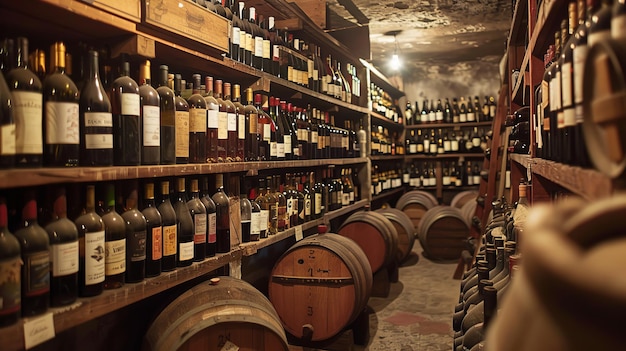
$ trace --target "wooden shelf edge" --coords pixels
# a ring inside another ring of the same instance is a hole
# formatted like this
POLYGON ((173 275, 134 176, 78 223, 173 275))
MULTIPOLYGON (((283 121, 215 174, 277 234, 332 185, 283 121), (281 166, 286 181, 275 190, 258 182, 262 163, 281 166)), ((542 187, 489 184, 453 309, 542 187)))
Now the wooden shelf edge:
POLYGON ((454 123, 428 123, 413 125, 405 126, 405 129, 409 130, 416 129, 422 129, 443 128, 449 128, 458 127, 462 128, 471 127, 475 127, 490 126, 494 123, 491 121, 484 121, 482 122, 476 122, 454 123))
POLYGON ((613 184, 611 179, 605 175, 593 169, 585 169, 580 167, 567 165, 547 160, 536 158, 532 158, 527 155, 523 155, 511 154, 511 159, 523 167, 530 170, 531 174, 535 174, 580 196, 587 200, 594 200, 609 197, 613 191, 613 184))
POLYGON ((516 43, 513 43, 513 38, 518 38, 520 33, 518 32, 522 29, 527 28, 527 26, 522 26, 522 23, 524 23, 524 17, 520 16, 526 16, 527 14, 528 3, 527 0, 520 0, 516 1, 512 20, 511 29, 507 38, 507 47, 510 47, 516 43))
MULTIPOLYGON (((537 44, 540 37, 545 37, 545 24, 553 22, 549 20, 555 15, 556 9, 564 6, 566 2, 565 0, 554 0, 552 1, 542 2, 537 17, 537 21, 533 29, 532 28, 532 33, 528 43, 527 50, 530 54, 541 55, 542 53, 535 52, 538 49, 537 44)), ((547 38, 549 42, 551 38, 547 38)))
POLYGON ((368 112, 372 118, 372 124, 376 124, 378 125, 379 123, 392 128, 399 129, 403 129, 404 125, 393 121, 378 113, 373 111, 368 112))
POLYGON ((387 190, 382 193, 372 197, 372 202, 376 201, 380 201, 382 199, 389 198, 404 192, 408 189, 404 186, 401 186, 395 189, 387 190))
POLYGON ((388 161, 399 160, 403 160, 405 156, 403 155, 370 155, 369 157, 371 161, 388 161))
POLYGON ((405 155, 405 159, 414 159, 433 160, 437 159, 458 158, 462 157, 465 158, 484 158, 484 153, 452 153, 450 154, 438 154, 433 156, 431 155, 424 155, 420 154, 416 155, 405 155))
POLYGON ((370 73, 370 81, 374 79, 374 83, 380 86, 388 93, 393 97, 397 99, 405 95, 405 93, 393 85, 377 68, 367 61, 361 58, 359 59, 361 63, 370 73))
MULTIPOLYGON (((55 333, 56 334, 124 307, 159 293, 195 278, 199 277, 242 257, 242 249, 234 248, 230 253, 217 255, 187 267, 180 267, 171 272, 164 272, 155 278, 148 278, 139 283, 125 284, 122 288, 104 291, 101 295, 85 298, 80 298, 72 305, 59 308, 52 308, 48 311, 53 313, 55 333)), ((21 350, 25 348, 24 341, 24 319, 20 319, 16 325, 0 329, 0 336, 3 346, 3 350, 21 350)))

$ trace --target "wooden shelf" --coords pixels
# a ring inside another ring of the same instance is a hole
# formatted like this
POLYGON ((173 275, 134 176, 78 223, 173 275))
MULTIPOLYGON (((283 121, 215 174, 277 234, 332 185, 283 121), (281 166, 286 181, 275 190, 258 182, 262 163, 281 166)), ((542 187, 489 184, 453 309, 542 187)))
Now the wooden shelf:
POLYGON ((528 0, 517 0, 515 3, 515 7, 512 22, 512 26, 507 39, 507 47, 518 46, 523 45, 524 43, 525 34, 527 33, 527 29, 528 15, 527 17, 528 0))
POLYGON ((405 156, 403 155, 373 155, 369 156, 370 160, 375 161, 392 161, 403 160, 405 156))
POLYGON ((484 153, 449 153, 447 154, 427 155, 421 154, 413 155, 405 155, 405 159, 410 159, 429 160, 438 159, 459 158, 463 157, 464 158, 484 158, 484 153))
POLYGON ((454 123, 422 123, 415 125, 411 125, 404 127, 408 130, 415 129, 422 129, 445 128, 454 128, 457 130, 461 128, 482 127, 488 127, 492 126, 492 121, 487 121, 483 122, 476 122, 454 123))
POLYGON ((374 125, 381 125, 384 127, 388 127, 393 129, 400 130, 406 127, 402 124, 393 121, 378 113, 373 111, 369 111, 370 116, 372 117, 371 120, 371 124, 374 125))
POLYGON ((538 11, 537 22, 532 30, 532 34, 529 40, 527 51, 527 55, 531 54, 542 58, 549 45, 555 41, 553 35, 560 25, 560 19, 566 17, 567 13, 567 1, 563 0, 554 0, 550 1, 543 1, 538 11))
POLYGON ((361 64, 367 68, 370 73, 370 80, 375 84, 381 88, 386 92, 393 98, 398 99, 406 94, 393 85, 380 71, 367 61, 360 59, 361 64))
POLYGON ((611 179, 596 170, 590 169, 584 169, 579 167, 566 165, 552 161, 536 158, 532 158, 527 155, 511 154, 510 159, 524 168, 529 169, 532 174, 538 175, 545 179, 570 191, 588 200, 594 200, 609 197, 613 192, 613 185, 611 179))
POLYGON ((524 97, 523 95, 525 86, 528 86, 527 76, 529 75, 528 69, 529 64, 530 54, 526 52, 520 68, 520 77, 517 81, 513 89, 511 97, 514 102, 520 106, 524 106, 524 97))
POLYGON ((407 189, 405 186, 402 186, 397 188, 383 191, 382 193, 372 197, 372 202, 381 201, 379 200, 387 199, 400 194, 404 193, 407 189))

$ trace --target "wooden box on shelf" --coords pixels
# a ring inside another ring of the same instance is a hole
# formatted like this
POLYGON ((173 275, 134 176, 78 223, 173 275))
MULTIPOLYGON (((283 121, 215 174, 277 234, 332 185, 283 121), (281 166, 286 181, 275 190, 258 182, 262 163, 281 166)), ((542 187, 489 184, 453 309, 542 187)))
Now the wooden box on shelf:
POLYGON ((127 19, 137 23, 141 21, 141 0, 94 0, 88 1, 88 0, 84 2, 90 3, 94 6, 116 15, 127 19))
POLYGON ((231 25, 230 21, 188 0, 153 0, 145 2, 144 22, 148 24, 169 32, 174 33, 207 45, 222 52, 229 52, 229 36, 231 25))

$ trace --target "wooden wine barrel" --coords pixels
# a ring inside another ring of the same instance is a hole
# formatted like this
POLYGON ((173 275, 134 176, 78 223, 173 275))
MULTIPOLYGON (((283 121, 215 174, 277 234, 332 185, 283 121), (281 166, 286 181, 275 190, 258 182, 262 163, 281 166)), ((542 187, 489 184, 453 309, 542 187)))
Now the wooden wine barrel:
POLYGON ((145 337, 143 350, 163 351, 210 350, 221 351, 227 339, 241 350, 284 350, 288 350, 288 343, 278 315, 269 300, 260 292, 247 282, 230 277, 219 277, 217 284, 201 283, 178 297, 162 311, 149 328, 145 337))
POLYGON ((426 256, 432 259, 450 260, 459 258, 463 250, 467 249, 467 240, 469 236, 469 225, 466 223, 460 210, 449 206, 436 206, 427 211, 422 219, 418 231, 418 237, 423 248, 426 256))
POLYGON ((434 196, 428 192, 417 190, 413 190, 402 195, 396 204, 396 208, 406 213, 411 220, 415 229, 417 230, 420 221, 426 212, 432 207, 437 206, 438 202, 434 196))
MULTIPOLYGON (((585 144, 590 160, 599 171, 611 178, 623 177, 626 172, 626 112, 624 108, 626 104, 626 40, 622 39, 601 40, 590 49, 585 64, 584 74, 583 101, 584 118, 583 125, 585 144)), ((597 187, 599 191, 608 187, 598 183, 597 187)))
POLYGON ((385 216, 393 225, 396 231, 398 242, 398 248, 396 256, 398 259, 398 263, 404 261, 411 254, 415 239, 415 230, 409 217, 402 211, 392 208, 378 209, 376 212, 385 216))
POLYGON ((468 225, 469 226, 471 227, 472 223, 472 219, 474 216, 476 209, 477 203, 474 201, 469 201, 464 204, 460 209, 464 219, 468 225))
POLYGON ((373 281, 372 272, 364 252, 351 239, 332 233, 312 235, 300 241, 287 250, 276 263, 271 273, 269 287, 269 298, 275 308, 286 331, 297 338, 314 341, 326 340, 338 334, 356 318, 366 305, 370 295, 373 281))
POLYGON ((383 215, 376 212, 365 211, 354 213, 345 220, 338 231, 338 234, 352 239, 364 252, 369 261, 372 272, 376 272, 396 259, 396 253, 398 246, 397 242, 398 240, 395 228, 391 222, 383 215))
POLYGON ((450 206, 455 208, 462 209, 465 204, 469 202, 476 202, 476 199, 478 195, 478 192, 474 190, 466 190, 468 191, 463 191, 456 194, 453 198, 450 203, 450 206))

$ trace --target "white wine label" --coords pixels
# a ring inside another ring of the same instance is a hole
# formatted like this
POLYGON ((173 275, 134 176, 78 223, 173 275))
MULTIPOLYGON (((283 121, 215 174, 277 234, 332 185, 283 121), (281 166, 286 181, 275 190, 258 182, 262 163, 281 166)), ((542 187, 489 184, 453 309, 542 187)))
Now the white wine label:
POLYGON ((280 46, 278 45, 273 45, 273 52, 272 57, 273 61, 279 61, 280 59, 280 46))
POLYGON ((481 139, 477 137, 473 138, 472 139, 472 146, 475 147, 480 147, 481 143, 481 139))
POLYGON ((321 214, 322 210, 322 194, 320 193, 315 193, 315 215, 317 215, 321 214))
POLYGON ((602 30, 594 33, 590 33, 588 37, 587 44, 591 48, 595 43, 603 41, 610 40, 611 36, 611 31, 609 30, 602 30))
POLYGON ((245 115, 243 114, 239 114, 238 117, 238 122, 237 129, 238 139, 242 140, 245 139, 245 129, 246 125, 245 120, 245 115))
POLYGON ((208 228, 207 237, 208 243, 216 243, 216 235, 217 237, 216 228, 216 215, 215 213, 211 213, 209 214, 208 215, 208 228))
POLYGON ((232 29, 231 40, 232 44, 239 45, 240 43, 240 38, 241 32, 239 27, 235 26, 233 26, 232 29))
POLYGON ((251 113, 249 116, 249 133, 252 134, 259 134, 258 125, 258 115, 255 113, 251 113))
POLYGON ((467 122, 467 114, 465 113, 461 113, 459 116, 459 122, 463 122, 461 123, 467 122))
POLYGON ((84 241, 85 276, 84 277, 86 286, 103 282, 105 278, 105 232, 102 231, 85 233, 84 238, 80 238, 81 246, 84 241))
POLYGON ((0 155, 4 156, 9 155, 16 155, 16 124, 7 124, 9 125, 4 125, 0 127, 0 155))
POLYGON ((252 212, 251 217, 251 235, 259 235, 261 231, 261 216, 262 218, 261 212, 252 212))
POLYGON ((160 109, 158 106, 154 106, 145 105, 143 108, 143 146, 160 146, 160 109))
POLYGON ((120 274, 126 271, 126 238, 114 241, 109 241, 105 242, 105 274, 108 276, 120 274))
POLYGON ((77 103, 57 102, 47 102, 45 106, 46 140, 46 144, 79 144, 79 106, 77 103))
POLYGON ((163 226, 163 256, 171 256, 177 254, 177 228, 175 224, 168 226, 163 226))
POLYGON ((270 142, 271 140, 271 125, 266 123, 267 124, 263 124, 263 131, 262 129, 263 135, 263 140, 267 142, 270 142))
POLYGON ((316 145, 319 141, 318 131, 311 131, 311 143, 315 143, 316 145))
POLYGON ((563 88, 561 97, 562 101, 562 107, 568 107, 572 106, 573 101, 572 90, 571 88, 572 84, 572 62, 563 63, 561 69, 561 84, 563 88))
POLYGON ((350 204, 350 194, 345 192, 342 194, 342 198, 341 201, 343 206, 346 206, 350 204))
POLYGON ((310 196, 307 196, 304 201, 304 215, 306 216, 310 216, 311 214, 311 200, 310 196))
POLYGON ((442 184, 445 186, 449 186, 451 183, 450 177, 448 176, 443 176, 442 180, 442 184))
POLYGON ((270 142, 270 157, 277 157, 278 155, 278 143, 276 142, 270 142))
POLYGON ((247 37, 248 37, 246 32, 240 29, 239 36, 239 42, 240 48, 247 49, 247 37))
POLYGON ((50 246, 51 254, 52 276, 57 277, 73 274, 78 272, 79 266, 79 254, 78 256, 79 248, 78 241, 74 241, 74 242, 58 244, 54 244, 50 246))
POLYGON ((43 150, 42 125, 42 93, 13 91, 12 95, 15 125, 15 146, 17 154, 41 154, 43 150))
POLYGON ((227 113, 227 131, 229 132, 233 131, 237 131, 237 115, 234 113, 227 113))
POLYGON ((283 143, 276 143, 277 147, 277 151, 276 156, 279 158, 285 158, 285 144, 283 143))
POLYGON ((112 114, 107 112, 85 112, 84 117, 85 127, 113 127, 113 123, 112 114))
POLYGON ((473 175, 473 185, 479 185, 480 183, 480 175, 473 175))
POLYGON ((467 121, 470 122, 474 122, 475 120, 475 113, 471 112, 473 113, 467 113, 467 121))
POLYGON ((39 252, 33 253, 26 256, 24 261, 25 267, 24 267, 26 275, 25 277, 25 291, 22 292, 27 296, 35 296, 49 291, 49 287, 50 277, 49 273, 50 269, 50 255, 48 251, 41 251, 39 252))
MULTIPOLYGON (((580 46, 576 46, 573 51, 574 79, 574 102, 577 104, 582 104, 583 100, 583 81, 585 62, 587 56, 588 50, 588 45, 582 45, 580 46)), ((542 93, 544 88, 542 84, 542 93)))
POLYGON ((133 93, 121 93, 121 114, 123 115, 140 116, 140 98, 139 94, 133 93))
POLYGON ((189 157, 189 111, 176 111, 175 117, 176 121, 175 133, 176 147, 176 157, 184 158, 189 157))
POLYGON ((206 242, 207 236, 207 218, 206 214, 194 214, 194 227, 195 231, 194 236, 194 244, 202 244, 206 242))
POLYGON ((193 133, 197 133, 206 132, 207 126, 207 110, 205 109, 191 108, 189 111, 189 132, 193 133))
POLYGON ((287 154, 291 154, 292 152, 292 139, 291 135, 284 135, 284 153, 287 154))
POLYGON ((254 39, 251 33, 246 33, 246 50, 250 52, 250 53, 254 53, 254 49, 255 44, 254 39))
POLYGON ((152 228, 151 235, 152 244, 151 251, 152 260, 160 260, 162 257, 162 250, 163 246, 162 237, 162 228, 163 227, 160 226, 152 228))
POLYGON ((254 54, 256 57, 263 58, 263 38, 261 37, 255 37, 254 40, 254 54))
POLYGON ((131 234, 127 249, 130 254, 130 258, 132 262, 142 261, 146 259, 146 229, 141 231, 136 231, 131 234))
POLYGON ((221 140, 226 140, 228 137, 228 114, 225 112, 218 112, 218 128, 217 126, 218 134, 218 139, 221 140))
POLYGON ((263 59, 270 59, 271 57, 271 41, 269 40, 263 40, 263 56, 262 54, 263 59))
POLYGON ((611 22, 611 37, 614 39, 622 39, 626 38, 626 15, 621 14, 623 15, 616 15, 612 17, 611 22))
POLYGON ((207 125, 209 129, 217 129, 218 127, 218 117, 219 111, 217 110, 207 110, 207 125))
POLYGON ((436 121, 443 121, 444 117, 443 119, 444 116, 442 111, 438 111, 435 113, 436 119, 436 121))
POLYGON ((286 206, 286 213, 287 217, 291 216, 293 213, 294 208, 293 203, 293 199, 287 199, 286 206))
POLYGON ((179 261, 186 261, 190 260, 194 258, 194 242, 192 241, 190 242, 183 242, 179 243, 179 261))
POLYGON ((269 225, 270 211, 268 210, 261 210, 260 226, 260 230, 263 231, 267 231, 269 225))

